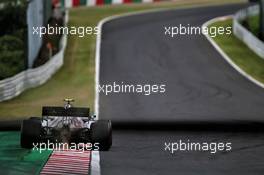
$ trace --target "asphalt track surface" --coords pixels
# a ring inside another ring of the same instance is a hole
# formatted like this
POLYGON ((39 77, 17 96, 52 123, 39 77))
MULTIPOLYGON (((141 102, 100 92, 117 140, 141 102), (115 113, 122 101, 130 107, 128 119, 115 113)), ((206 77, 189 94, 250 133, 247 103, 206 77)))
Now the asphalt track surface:
POLYGON ((102 36, 100 74, 100 84, 111 84, 115 82, 124 82, 130 84, 166 84, 166 93, 147 96, 136 94, 114 94, 108 95, 100 94, 100 119, 111 119, 114 125, 113 138, 113 148, 108 152, 101 152, 101 175, 170 174, 206 174, 210 175, 221 174, 264 174, 264 135, 262 131, 242 132, 243 126, 235 123, 260 123, 264 121, 264 90, 247 80, 229 65, 202 35, 180 36, 173 38, 164 35, 164 26, 178 26, 180 23, 184 25, 200 26, 205 22, 215 17, 232 14, 245 5, 224 5, 226 6, 203 7, 188 9, 183 9, 139 15, 117 19, 106 23, 103 27, 102 36), (232 142, 232 152, 211 154, 207 152, 178 152, 172 155, 164 150, 164 142, 175 142, 188 139, 194 142, 232 142), (181 123, 187 124, 179 128, 181 123), (198 129, 193 129, 199 125, 198 129))

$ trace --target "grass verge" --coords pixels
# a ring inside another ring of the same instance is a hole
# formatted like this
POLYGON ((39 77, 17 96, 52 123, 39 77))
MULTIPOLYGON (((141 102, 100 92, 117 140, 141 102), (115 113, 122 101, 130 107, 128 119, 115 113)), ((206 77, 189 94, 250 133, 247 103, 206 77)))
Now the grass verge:
POLYGON ((20 139, 20 132, 16 131, 10 131, 6 132, 0 132, 0 162, 1 174, 9 174, 22 175, 29 174, 36 175, 40 173, 40 171, 48 159, 52 151, 46 150, 40 153, 39 151, 35 150, 30 150, 21 148, 19 143, 20 139))
MULTIPOLYGON (((241 41, 232 34, 233 35, 217 35, 217 36, 213 38, 220 47, 232 60, 235 64, 237 64, 240 68, 260 82, 264 83, 264 59, 263 59, 257 55, 251 50, 241 41)), ((220 27, 218 26, 227 27, 232 26, 232 21, 233 20, 229 19, 228 20, 222 21, 217 22, 211 25, 210 28, 211 26, 220 27)))
MULTIPOLYGON (((62 105, 62 99, 66 97, 71 97, 77 100, 76 101, 75 106, 90 106, 93 110, 94 97, 94 93, 95 53, 96 36, 88 36, 80 39, 78 36, 69 36, 68 43, 65 54, 65 62, 62 68, 45 84, 39 87, 32 89, 26 91, 19 96, 11 100, 0 103, 0 120, 8 120, 28 117, 29 116, 40 116, 42 105, 62 105)), ((125 13, 151 9, 170 8, 175 8, 222 4, 230 3, 247 2, 244 0, 188 0, 190 1, 182 0, 178 0, 174 2, 167 2, 148 4, 141 4, 121 5, 97 7, 88 7, 73 8, 70 12, 69 26, 89 26, 94 27, 102 19, 109 16, 125 13)))

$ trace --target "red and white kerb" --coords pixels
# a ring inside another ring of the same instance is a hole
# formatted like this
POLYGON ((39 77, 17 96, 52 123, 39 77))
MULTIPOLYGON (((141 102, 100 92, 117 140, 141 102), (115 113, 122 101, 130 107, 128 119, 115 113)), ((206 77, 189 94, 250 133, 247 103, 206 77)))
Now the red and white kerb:
POLYGON ((87 151, 69 150, 57 151, 55 150, 50 157, 40 174, 43 175, 71 175, 75 174, 82 175, 86 175, 89 173, 90 167, 91 155, 91 151, 87 151))

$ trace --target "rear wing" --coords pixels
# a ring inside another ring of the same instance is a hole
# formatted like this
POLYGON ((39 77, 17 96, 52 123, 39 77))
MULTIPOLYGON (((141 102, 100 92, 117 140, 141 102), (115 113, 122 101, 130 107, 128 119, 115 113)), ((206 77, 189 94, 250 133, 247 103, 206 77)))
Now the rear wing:
POLYGON ((74 107, 66 109, 64 107, 46 106, 42 108, 42 116, 50 116, 67 117, 90 117, 90 112, 89 108, 74 107))

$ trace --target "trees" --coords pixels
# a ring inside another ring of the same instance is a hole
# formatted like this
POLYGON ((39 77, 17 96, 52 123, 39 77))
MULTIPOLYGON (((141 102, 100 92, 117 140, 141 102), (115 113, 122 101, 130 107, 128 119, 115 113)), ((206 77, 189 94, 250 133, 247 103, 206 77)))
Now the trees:
POLYGON ((19 0, 21 1, 13 0, 1 0, 2 6, 0 13, 0 54, 0 80, 14 75, 20 72, 25 69, 26 65, 26 58, 25 60, 27 47, 26 41, 27 33, 26 8, 27 8, 26 0, 19 0))
POLYGON ((264 0, 259 0, 260 8, 260 39, 264 41, 264 0))

